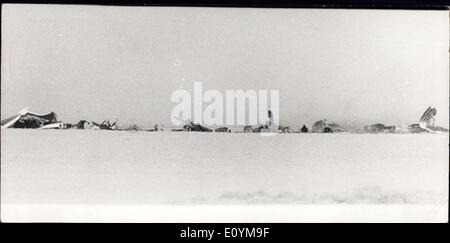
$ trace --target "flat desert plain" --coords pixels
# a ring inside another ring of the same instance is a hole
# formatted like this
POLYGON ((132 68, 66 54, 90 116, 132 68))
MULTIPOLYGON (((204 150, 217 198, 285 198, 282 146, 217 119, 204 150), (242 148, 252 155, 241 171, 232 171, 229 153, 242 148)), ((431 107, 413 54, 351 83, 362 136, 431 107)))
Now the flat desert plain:
POLYGON ((449 146, 448 133, 440 134, 277 134, 273 136, 263 136, 259 134, 179 132, 145 132, 73 130, 1 129, 1 197, 2 205, 16 206, 21 205, 48 207, 66 205, 116 206, 221 205, 379 205, 448 205, 449 146))

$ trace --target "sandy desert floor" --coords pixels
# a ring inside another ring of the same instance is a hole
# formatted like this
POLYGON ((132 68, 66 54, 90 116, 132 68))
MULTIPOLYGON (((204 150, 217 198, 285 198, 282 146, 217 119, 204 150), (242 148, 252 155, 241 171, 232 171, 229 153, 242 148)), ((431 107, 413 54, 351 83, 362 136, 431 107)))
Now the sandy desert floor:
POLYGON ((217 205, 254 204, 447 204, 449 166, 448 161, 448 134, 280 134, 265 137, 258 134, 226 134, 216 133, 95 131, 87 130, 37 130, 1 129, 1 201, 7 204, 47 204, 140 205, 157 204, 161 205, 210 204, 217 205))

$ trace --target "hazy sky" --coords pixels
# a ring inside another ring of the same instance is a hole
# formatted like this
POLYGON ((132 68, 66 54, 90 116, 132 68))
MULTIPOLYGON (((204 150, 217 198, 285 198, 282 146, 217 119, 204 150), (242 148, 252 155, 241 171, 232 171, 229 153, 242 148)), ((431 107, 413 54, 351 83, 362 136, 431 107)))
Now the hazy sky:
POLYGON ((170 125, 170 112, 175 105, 170 99, 172 92, 181 87, 193 91, 193 81, 203 81, 203 89, 217 89, 223 92, 227 89, 276 89, 280 91, 280 122, 295 127, 325 118, 331 121, 358 126, 380 122, 388 124, 407 124, 416 123, 424 110, 431 104, 438 109, 436 122, 443 126, 448 126, 449 96, 449 11, 351 10, 215 8, 135 7, 41 5, 4 5, 2 14, 1 116, 3 120, 28 105, 32 111, 40 113, 55 111, 62 121, 118 119, 121 125, 132 123, 148 126, 158 123, 170 125))

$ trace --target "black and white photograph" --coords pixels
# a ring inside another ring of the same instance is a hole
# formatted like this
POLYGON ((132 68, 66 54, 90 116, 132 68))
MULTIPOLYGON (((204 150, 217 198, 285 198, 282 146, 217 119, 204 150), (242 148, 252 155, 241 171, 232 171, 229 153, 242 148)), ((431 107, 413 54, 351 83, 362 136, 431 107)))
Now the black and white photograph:
POLYGON ((119 6, 44 4, 2 4, 1 21, 1 222, 50 222, 241 223, 285 223, 448 222, 449 160, 449 10, 340 9, 167 6, 119 6))

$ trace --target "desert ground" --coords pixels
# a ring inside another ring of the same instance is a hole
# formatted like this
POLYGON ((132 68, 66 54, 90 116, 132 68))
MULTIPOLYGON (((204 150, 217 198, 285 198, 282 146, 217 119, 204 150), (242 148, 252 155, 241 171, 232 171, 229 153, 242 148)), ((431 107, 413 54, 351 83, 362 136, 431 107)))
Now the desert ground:
POLYGON ((449 166, 448 161, 448 134, 278 134, 274 136, 263 136, 259 134, 176 132, 146 132, 67 130, 11 129, 1 129, 1 204, 47 204, 138 205, 180 205, 205 204, 210 205, 265 204, 447 204, 449 166))

